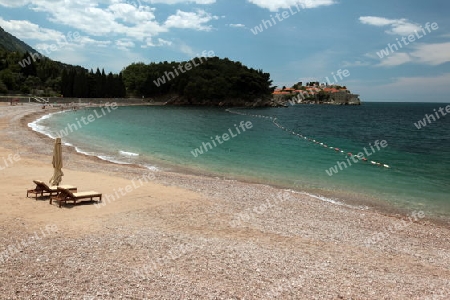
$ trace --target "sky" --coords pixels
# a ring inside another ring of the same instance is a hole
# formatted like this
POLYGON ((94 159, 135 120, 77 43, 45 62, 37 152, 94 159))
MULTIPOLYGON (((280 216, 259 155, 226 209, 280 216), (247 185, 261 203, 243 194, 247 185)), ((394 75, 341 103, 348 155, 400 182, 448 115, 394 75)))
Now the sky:
POLYGON ((290 86, 298 82, 318 81, 344 85, 354 93, 360 94, 361 101, 450 102, 450 1, 446 0, 270 0, 44 0, 0 0, 0 27, 28 44, 51 59, 92 69, 98 68, 117 73, 130 64, 136 62, 185 61, 197 56, 205 56, 212 53, 216 56, 242 62, 246 66, 270 73, 275 87, 290 86))

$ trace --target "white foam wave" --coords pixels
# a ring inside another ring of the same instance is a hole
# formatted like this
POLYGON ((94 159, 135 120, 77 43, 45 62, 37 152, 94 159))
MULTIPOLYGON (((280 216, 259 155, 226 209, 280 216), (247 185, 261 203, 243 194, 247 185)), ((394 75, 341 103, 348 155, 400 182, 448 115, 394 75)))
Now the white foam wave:
POLYGON ((40 123, 45 120, 50 118, 51 117, 55 114, 62 113, 60 112, 54 112, 43 116, 39 118, 32 122, 28 123, 28 128, 29 126, 32 130, 45 135, 53 139, 55 139, 58 137, 56 133, 52 131, 50 127, 42 125, 40 123))
POLYGON ((119 152, 121 155, 134 157, 139 156, 139 153, 128 152, 126 151, 119 150, 119 152))
MULTIPOLYGON (((135 162, 132 162, 134 163, 124 161, 119 158, 113 156, 101 154, 93 152, 90 152, 82 150, 78 147, 74 147, 77 152, 85 155, 98 157, 99 159, 117 164, 124 165, 128 165, 135 164, 135 162)), ((145 164, 139 164, 142 166, 152 171, 158 171, 160 170, 156 167, 151 165, 145 164)))
POLYGON ((81 149, 82 148, 76 147, 74 147, 77 152, 88 156, 98 156, 97 154, 93 152, 89 152, 81 149))
MULTIPOLYGON (((51 118, 55 114, 64 113, 59 111, 44 115, 32 122, 28 123, 28 125, 32 130, 45 135, 53 139, 59 137, 50 127, 39 124, 45 120, 51 118)), ((122 159, 112 156, 101 154, 94 152, 90 151, 86 151, 80 148, 75 146, 71 143, 62 141, 65 146, 73 147, 78 153, 90 156, 94 156, 106 161, 118 164, 125 165, 129 165, 134 163, 127 162, 122 159)), ((130 157, 137 157, 141 154, 127 151, 119 150, 119 154, 123 156, 130 157)), ((154 171, 160 171, 157 167, 151 165, 145 164, 140 164, 149 170, 154 171)))
POLYGON ((158 168, 154 166, 148 165, 144 165, 145 169, 146 167, 147 169, 155 172, 159 171, 159 168, 158 168))
POLYGON ((305 195, 325 202, 331 203, 335 205, 343 206, 351 208, 361 209, 362 210, 366 210, 370 208, 366 206, 358 206, 350 205, 343 203, 343 202, 336 199, 329 198, 324 196, 312 194, 307 192, 300 192, 292 190, 285 190, 293 193, 305 195))
POLYGON ((119 160, 116 158, 111 156, 103 155, 94 155, 103 160, 118 164, 123 165, 129 165, 133 163, 126 162, 119 160))

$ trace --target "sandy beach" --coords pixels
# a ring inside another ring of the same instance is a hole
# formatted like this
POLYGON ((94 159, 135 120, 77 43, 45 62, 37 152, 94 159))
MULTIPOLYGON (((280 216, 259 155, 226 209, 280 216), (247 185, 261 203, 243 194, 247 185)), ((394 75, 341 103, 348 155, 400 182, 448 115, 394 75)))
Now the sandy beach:
POLYGON ((44 113, 40 106, 29 104, 14 106, 0 102, 0 299, 443 299, 450 299, 450 228, 447 224, 434 222, 422 211, 412 211, 407 215, 391 215, 366 207, 330 203, 299 192, 278 189, 268 186, 215 178, 149 170, 138 166, 114 164, 77 153, 73 148, 63 146, 63 183, 77 186, 79 191, 95 190, 102 193, 104 201, 100 204, 86 202, 64 205, 60 209, 56 203, 49 205, 48 198, 26 198, 26 190, 34 187, 32 180, 37 179, 48 182, 53 173, 52 163, 53 140, 30 130, 27 124, 44 113))

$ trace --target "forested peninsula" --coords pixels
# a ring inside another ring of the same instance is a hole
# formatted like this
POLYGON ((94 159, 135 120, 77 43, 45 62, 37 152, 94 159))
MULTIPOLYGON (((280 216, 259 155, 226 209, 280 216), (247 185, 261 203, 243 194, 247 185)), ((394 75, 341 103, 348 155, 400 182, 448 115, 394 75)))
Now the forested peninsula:
POLYGON ((168 105, 241 106, 262 106, 273 100, 270 74, 262 71, 247 67, 240 62, 233 61, 227 58, 219 58, 208 53, 208 56, 194 58, 188 61, 176 62, 152 62, 147 64, 142 62, 132 63, 124 68, 118 73, 106 73, 103 69, 89 70, 81 66, 75 66, 52 60, 37 51, 25 43, 0 28, 0 95, 7 96, 17 96, 54 98, 126 98, 141 99, 145 103, 153 102, 158 103, 162 102, 168 105))
POLYGON ((165 62, 145 64, 141 63, 134 63, 124 69, 122 73, 124 82, 128 93, 135 96, 141 96, 153 98, 170 95, 167 103, 182 105, 224 105, 228 106, 261 104, 271 100, 273 89, 271 85, 270 74, 262 71, 249 68, 238 62, 232 61, 227 58, 222 59, 218 57, 198 57, 189 61, 177 62, 165 62))

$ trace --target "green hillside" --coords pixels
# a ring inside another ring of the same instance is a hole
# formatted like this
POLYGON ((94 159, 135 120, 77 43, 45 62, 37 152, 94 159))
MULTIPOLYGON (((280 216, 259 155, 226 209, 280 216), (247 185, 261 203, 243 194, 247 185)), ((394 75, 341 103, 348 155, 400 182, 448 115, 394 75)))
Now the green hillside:
POLYGON ((0 94, 6 95, 11 94, 18 94, 40 96, 48 96, 83 97, 99 98, 110 97, 123 97, 127 94, 120 74, 107 74, 102 70, 90 71, 80 66, 74 66, 55 61, 37 53, 37 51, 17 38, 0 28, 0 94))
POLYGON ((0 28, 0 94, 21 94, 48 97, 57 96, 81 98, 121 98, 129 96, 151 98, 161 98, 170 97, 168 104, 187 105, 201 105, 214 106, 219 105, 240 106, 272 99, 272 91, 270 74, 248 67, 237 61, 232 61, 227 58, 211 57, 198 57, 188 61, 179 62, 141 63, 133 63, 123 69, 121 74, 106 73, 102 70, 88 70, 80 66, 74 66, 55 61, 37 53, 34 49, 0 28))

